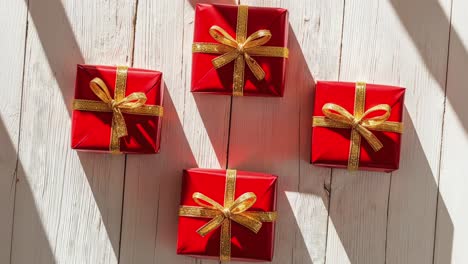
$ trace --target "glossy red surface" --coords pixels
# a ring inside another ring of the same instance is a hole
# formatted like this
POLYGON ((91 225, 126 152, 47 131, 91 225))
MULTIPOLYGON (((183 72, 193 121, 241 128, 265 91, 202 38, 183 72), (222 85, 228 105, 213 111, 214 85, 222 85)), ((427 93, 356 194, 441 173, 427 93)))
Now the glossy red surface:
MULTIPOLYGON (((321 166, 347 168, 349 154, 351 129, 317 127, 313 127, 312 132, 312 149, 311 160, 313 164, 321 166)), ((401 137, 400 133, 372 131, 383 144, 384 146, 380 151, 375 152, 365 140, 362 140, 360 150, 360 164, 359 169, 381 171, 389 172, 399 168, 401 137)), ((351 113, 354 113, 355 83, 335 82, 318 82, 316 86, 315 102, 314 107, 314 116, 323 116, 322 109, 323 105, 327 103, 334 103, 343 107, 351 113)), ((402 122, 405 89, 400 87, 371 84, 367 84, 366 89, 365 110, 379 104, 387 104, 391 106, 391 114, 388 121, 402 122)), ((369 115, 368 117, 372 117, 383 114, 378 112, 369 115)))
MULTIPOLYGON (((108 152, 109 148, 111 132, 112 113, 108 113, 88 111, 80 111, 74 110, 72 116, 72 132, 71 145, 73 149, 82 150, 104 152, 108 152)), ((126 122, 128 132, 128 136, 121 139, 120 148, 123 153, 158 153, 160 144, 161 117, 139 115, 123 114, 126 122)), ((157 71, 129 68, 127 78, 126 95, 135 92, 143 92, 147 95, 147 100, 146 104, 158 105, 162 105, 163 101, 162 73, 157 71)), ((102 79, 106 84, 112 96, 114 95, 114 91, 116 74, 116 67, 108 66, 77 65, 77 74, 75 88, 75 99, 100 100, 92 91, 89 87, 89 83, 93 78, 98 77, 102 79)))
MULTIPOLYGON (((232 95, 232 90, 234 63, 232 62, 218 69, 214 69, 211 60, 220 55, 215 54, 193 53, 192 78, 191 92, 200 92, 232 95)), ((244 96, 283 96, 286 70, 287 59, 283 58, 279 58, 255 56, 256 61, 260 64, 266 75, 264 80, 258 81, 247 66, 245 70, 245 79, 244 96)), ((194 42, 201 42, 218 43, 210 36, 209 31, 210 27, 214 25, 218 25, 227 31, 231 36, 235 37, 237 21, 237 6, 225 5, 197 4, 196 9, 195 21, 194 42)), ((257 31, 263 29, 271 30, 272 37, 266 45, 271 46, 287 47, 288 37, 288 15, 286 9, 277 8, 249 7, 248 14, 248 36, 257 31)))
MULTIPOLYGON (((271 261, 273 256, 274 242, 274 223, 263 223, 262 227, 257 234, 242 226, 232 221, 231 230, 231 256, 233 260, 258 260, 271 261)), ((220 228, 213 231, 204 237, 202 237, 195 231, 211 220, 205 218, 183 217, 179 217, 178 232, 177 253, 208 258, 219 258, 220 228)), ((193 201, 192 196, 194 192, 200 192, 206 195, 222 205, 224 202, 225 180, 226 170, 200 169, 185 170, 183 175, 181 199, 181 205, 199 206, 193 201)), ((237 171, 235 198, 247 192, 254 192, 257 197, 256 203, 248 211, 276 211, 276 187, 277 177, 273 175, 260 173, 237 171)))

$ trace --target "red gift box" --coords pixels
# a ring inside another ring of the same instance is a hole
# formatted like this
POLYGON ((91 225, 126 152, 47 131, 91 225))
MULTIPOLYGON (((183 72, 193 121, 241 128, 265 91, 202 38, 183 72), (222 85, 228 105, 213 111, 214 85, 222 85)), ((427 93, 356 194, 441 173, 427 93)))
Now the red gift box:
POLYGON ((159 152, 163 96, 162 79, 162 73, 157 71, 121 67, 82 65, 77 65, 77 74, 75 86, 75 95, 73 105, 71 145, 73 149, 100 152, 146 153, 155 153, 159 152), (119 107, 128 135, 112 141, 112 136, 119 131, 113 122, 114 115, 112 102, 119 107), (128 109, 136 101, 135 97, 146 97, 146 101, 141 106, 137 106, 133 109, 128 109), (130 99, 129 103, 117 100, 113 101, 116 97, 116 87, 121 93, 122 97, 126 96, 130 99), (107 100, 100 98, 98 94, 102 96, 107 92, 103 90, 108 90, 107 100), (94 84, 94 88, 98 87, 97 92, 90 88, 94 84), (111 149, 111 145, 115 146, 116 150, 111 149), (118 86, 115 85, 119 79, 118 86))
MULTIPOLYGON (((228 182, 235 182, 233 189, 234 193, 233 200, 241 200, 246 195, 253 193, 256 197, 256 202, 244 213, 255 214, 272 214, 276 217, 276 187, 277 177, 269 174, 229 170, 201 169, 184 170, 181 199, 181 207, 179 215, 177 254, 223 259, 220 247, 222 236, 221 226, 211 230, 203 236, 196 232, 213 219, 199 216, 188 216, 181 211, 187 208, 200 208, 200 203, 196 202, 194 196, 202 194, 223 206, 224 205, 228 182), (234 172, 234 180, 231 177, 234 172)), ((227 244, 231 247, 230 258, 234 260, 252 260, 271 261, 273 256, 274 242, 274 219, 270 221, 263 219, 261 226, 257 233, 233 220, 223 219, 231 224, 230 240, 227 235, 227 244)), ((223 215, 222 210, 214 210, 216 215, 223 215)))
POLYGON ((405 89, 400 87, 371 84, 336 82, 317 82, 316 89, 314 111, 314 123, 312 131, 312 150, 311 159, 312 163, 319 166, 370 170, 387 172, 395 170, 399 167, 403 109, 405 89), (329 126, 322 124, 331 120, 324 116, 326 112, 340 115, 334 119, 341 118, 347 114, 336 112, 341 111, 337 105, 342 107, 350 114, 349 119, 340 122, 349 122, 348 126, 342 123, 329 126), (357 104, 363 106, 362 112, 370 112, 360 120, 355 112, 357 104), (369 139, 364 138, 361 133, 366 134, 361 125, 365 127, 372 135, 368 134, 369 139), (356 143, 352 137, 352 133, 356 133, 361 140, 356 143), (353 153, 351 147, 354 143, 357 153, 353 155, 357 157, 352 159, 353 153), (381 143, 381 150, 374 149, 375 145, 379 145, 375 138, 381 143), (357 165, 352 168, 351 163, 357 165))
MULTIPOLYGON (((238 32, 237 26, 245 20, 239 21, 238 14, 244 6, 201 4, 197 4, 195 18, 194 44, 193 51, 192 81, 191 92, 198 92, 233 95, 234 89, 234 68, 235 60, 228 63, 224 63, 218 68, 214 67, 213 60, 225 52, 213 54, 202 48, 196 53, 196 44, 214 44, 223 46, 211 35, 210 30, 213 26, 217 26, 225 30, 228 35, 235 39, 238 32)), ((243 95, 258 96, 283 96, 285 80, 288 36, 288 15, 286 9, 278 8, 248 7, 246 23, 247 37, 260 30, 269 30, 271 34, 271 39, 258 48, 272 47, 282 54, 270 55, 257 55, 246 47, 245 52, 251 55, 261 68, 265 74, 264 78, 259 81, 247 64, 243 73, 243 95)), ((218 49, 226 48, 233 51, 235 44, 230 48, 225 46, 218 49)), ((219 34, 216 38, 224 37, 219 34)), ((239 39, 238 43, 243 42, 239 39)))

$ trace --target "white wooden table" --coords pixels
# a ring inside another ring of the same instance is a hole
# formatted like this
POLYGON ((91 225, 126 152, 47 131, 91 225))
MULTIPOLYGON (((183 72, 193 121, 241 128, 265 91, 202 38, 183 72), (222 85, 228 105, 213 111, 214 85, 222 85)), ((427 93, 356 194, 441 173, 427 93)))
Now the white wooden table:
POLYGON ((232 168, 273 173, 279 176, 279 216, 274 263, 354 263, 358 264, 401 263, 468 263, 468 46, 468 0, 275 0, 241 1, 252 5, 282 6, 290 10, 289 68, 285 98, 232 98, 228 96, 193 95, 189 91, 191 68, 191 48, 195 0, 1 0, 0 8, 0 263, 216 263, 175 255, 181 169, 191 167, 232 168), (319 168, 309 165, 312 106, 315 80, 366 81, 407 87, 401 168, 394 173, 348 172, 344 170, 319 168), (161 154, 156 155, 107 155, 76 152, 70 149, 71 102, 77 63, 132 66, 163 71, 166 88, 161 154))

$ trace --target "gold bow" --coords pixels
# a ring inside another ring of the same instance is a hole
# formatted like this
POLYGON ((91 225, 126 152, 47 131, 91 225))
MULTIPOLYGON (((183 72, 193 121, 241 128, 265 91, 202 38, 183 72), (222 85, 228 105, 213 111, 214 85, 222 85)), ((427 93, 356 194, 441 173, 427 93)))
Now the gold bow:
POLYGON ((220 261, 229 261, 231 254, 231 220, 247 228, 253 232, 258 233, 262 226, 262 222, 272 222, 276 220, 277 216, 276 212, 247 211, 256 203, 256 195, 251 192, 247 192, 241 195, 235 200, 234 199, 236 176, 236 170, 226 170, 226 177, 224 207, 220 204, 203 194, 196 191, 192 197, 199 206, 181 206, 179 210, 179 216, 207 218, 212 218, 210 221, 198 229, 197 233, 203 236, 216 229, 221 225, 220 250, 220 261))
POLYGON ((264 46, 272 37, 270 30, 259 30, 247 37, 248 6, 240 5, 238 8, 238 13, 236 33, 236 38, 231 37, 223 28, 215 25, 210 28, 209 33, 220 44, 212 43, 194 43, 192 47, 192 52, 197 53, 223 54, 212 60, 213 66, 217 69, 235 60, 234 68, 233 87, 233 96, 243 96, 245 64, 247 64, 249 68, 258 80, 264 79, 265 73, 261 67, 252 56, 280 57, 287 58, 289 53, 288 49, 284 47, 264 46))
POLYGON ((101 101, 78 99, 73 100, 73 110, 104 112, 113 112, 112 120, 111 133, 110 151, 116 153, 120 152, 120 138, 127 136, 127 127, 122 113, 130 114, 156 116, 163 116, 163 110, 162 106, 152 105, 145 105, 147 98, 145 94, 141 92, 135 92, 125 97, 125 95, 128 67, 122 66, 117 67, 116 82, 114 94, 114 100, 111 96, 108 88, 104 81, 97 77, 90 81, 90 88, 93 92, 101 101))
POLYGON ((348 164, 348 170, 356 170, 359 166, 361 136, 370 144, 374 151, 379 151, 383 146, 380 140, 373 134, 371 130, 389 132, 402 133, 403 129, 403 124, 398 122, 393 122, 387 121, 390 116, 391 108, 388 104, 380 104, 370 108, 364 112, 365 102, 366 83, 358 82, 356 85, 354 111, 354 116, 342 107, 333 103, 327 103, 322 107, 322 111, 325 116, 313 116, 313 127, 319 127, 340 128, 351 129, 351 143, 348 164), (370 114, 378 111, 384 111, 382 115, 370 118, 365 118, 370 114))

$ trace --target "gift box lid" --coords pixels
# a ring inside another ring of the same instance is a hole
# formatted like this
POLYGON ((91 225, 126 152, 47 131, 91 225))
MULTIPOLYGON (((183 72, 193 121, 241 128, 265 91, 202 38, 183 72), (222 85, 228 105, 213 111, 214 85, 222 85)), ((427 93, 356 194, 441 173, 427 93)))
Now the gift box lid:
MULTIPOLYGON (((322 127, 313 127, 312 132, 312 147, 311 162, 316 165, 329 167, 346 168, 348 164, 350 147, 351 129, 322 127)), ((372 132, 382 143, 384 147, 378 151, 374 151, 367 141, 361 138, 359 162, 359 169, 382 171, 391 171, 399 168, 401 137, 401 133, 378 131, 372 130, 372 132)), ((349 113, 354 114, 356 83, 346 82, 328 82, 318 81, 316 87, 314 109, 313 116, 324 116, 322 109, 325 104, 330 103, 334 103, 346 109, 349 113)), ((387 121, 394 122, 402 122, 405 88, 393 86, 374 84, 366 84, 365 99, 365 110, 380 104, 387 104, 391 107, 390 115, 387 121)), ((382 111, 369 114, 366 118, 371 118, 382 114, 382 111)))
MULTIPOLYGON (((270 261, 273 255, 274 231, 274 223, 268 222, 264 222, 259 232, 256 234, 245 227, 235 222, 232 222, 231 229, 231 259, 254 260, 263 260, 270 261)), ((209 233, 204 237, 200 236, 196 231, 211 220, 208 218, 203 218, 179 216, 179 224, 177 253, 182 254, 196 256, 201 256, 211 258, 219 258, 220 250, 220 228, 209 233)), ((224 198, 226 178, 226 170, 206 169, 190 169, 184 171, 182 182, 181 201, 181 205, 186 206, 200 206, 193 200, 192 195, 196 192, 202 193, 222 205, 224 204, 224 198)), ((253 172, 237 171, 235 186, 235 199, 247 192, 253 192, 257 197, 256 203, 247 211, 259 211, 268 212, 276 210, 276 187, 277 177, 273 175, 253 172)))
MULTIPOLYGON (((73 149, 100 152, 109 152, 109 148, 111 136, 112 116, 112 112, 104 112, 73 110, 72 119, 72 132, 71 145, 73 149)), ((159 152, 161 123, 162 117, 156 116, 129 114, 123 113, 128 133, 128 135, 120 140, 120 151, 126 153, 155 153, 159 152)), ((101 101, 97 96, 90 88, 90 83, 95 77, 102 79, 107 87, 112 98, 114 98, 117 66, 83 65, 77 65, 77 66, 77 75, 75 85, 75 94, 74 99, 84 100, 101 101)), ((143 92, 147 99, 145 105, 157 105, 162 106, 163 100, 162 72, 143 69, 128 68, 126 83, 126 95, 136 92, 143 92)))
MULTIPOLYGON (((220 55, 219 54, 197 53, 193 53, 192 80, 192 92, 203 92, 223 94, 232 94, 232 90, 234 66, 234 62, 229 63, 220 68, 215 69, 212 64, 212 60, 220 55)), ((265 73, 265 80, 258 81, 250 69, 246 66, 244 73, 245 82, 244 89, 244 95, 263 96, 283 96, 287 61, 286 58, 257 56, 252 57, 257 61, 265 73)), ((217 43, 209 33, 210 28, 214 25, 221 27, 232 37, 236 37, 237 18, 238 6, 232 5, 204 4, 197 4, 195 19, 194 43, 217 43)), ((247 37, 259 30, 268 30, 272 33, 272 37, 264 46, 268 46, 287 47, 288 39, 288 17, 287 10, 280 8, 254 7, 248 6, 247 37)))

